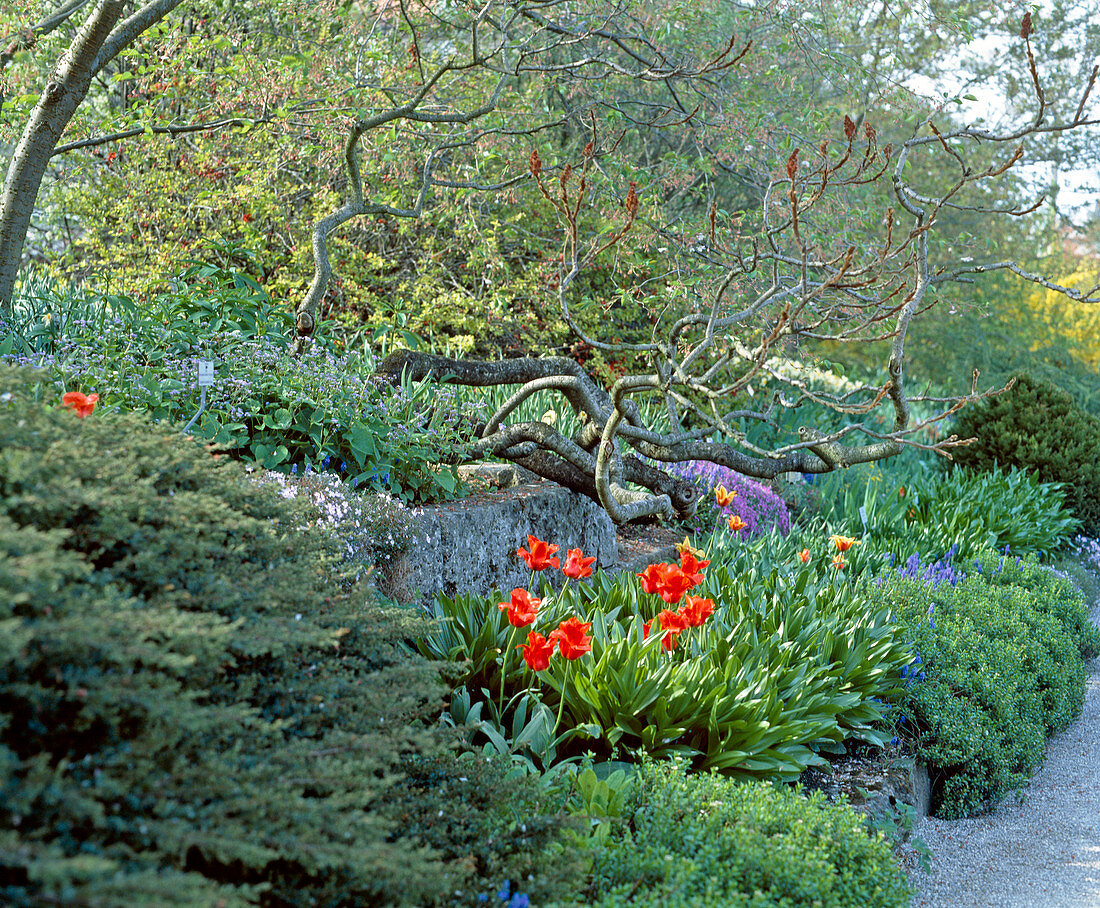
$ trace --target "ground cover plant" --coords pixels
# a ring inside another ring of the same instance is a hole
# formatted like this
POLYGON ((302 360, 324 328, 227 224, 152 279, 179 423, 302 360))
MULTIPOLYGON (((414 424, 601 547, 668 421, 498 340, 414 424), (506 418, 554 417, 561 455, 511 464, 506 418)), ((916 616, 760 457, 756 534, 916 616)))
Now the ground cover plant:
POLYGON ((371 357, 319 342, 301 356, 291 356, 285 339, 293 320, 245 273, 213 266, 195 265, 180 271, 169 290, 137 302, 119 294, 107 295, 32 281, 3 327, 0 358, 49 370, 54 381, 65 387, 99 394, 101 408, 145 413, 154 420, 186 425, 195 436, 220 444, 231 456, 285 472, 328 467, 358 485, 413 501, 435 501, 463 494, 453 463, 464 448, 459 426, 475 417, 477 408, 454 407, 448 389, 441 394, 422 383, 376 381, 371 357), (195 364, 201 359, 213 361, 216 377, 202 405, 195 364))
MULTIPOLYGON (((185 905, 403 905, 476 903, 476 893, 534 873, 541 848, 562 822, 540 805, 529 781, 508 777, 485 759, 458 761, 439 735, 437 719, 444 692, 436 667, 411 653, 403 641, 420 631, 418 616, 381 607, 342 562, 342 541, 310 523, 312 507, 247 480, 242 466, 171 428, 103 410, 93 395, 57 392, 46 374, 0 365, 0 900, 6 904, 185 905)), ((569 856, 559 855, 554 867, 569 880, 569 856)), ((540 877, 527 886, 533 898, 546 895, 540 877)))

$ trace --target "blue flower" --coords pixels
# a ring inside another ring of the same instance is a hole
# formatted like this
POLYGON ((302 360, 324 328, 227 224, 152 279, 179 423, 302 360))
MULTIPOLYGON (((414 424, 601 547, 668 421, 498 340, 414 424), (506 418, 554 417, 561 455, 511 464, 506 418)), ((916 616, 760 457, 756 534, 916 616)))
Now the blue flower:
POLYGON ((918 678, 919 682, 924 682, 926 679, 926 675, 924 671, 920 671, 918 678))
POLYGON ((510 880, 505 880, 502 888, 498 894, 498 898, 506 902, 510 896, 510 880))
POLYGON ((907 678, 909 671, 909 665, 904 665, 901 670, 901 678, 907 678))
POLYGON ((290 471, 292 475, 297 473, 298 469, 298 465, 294 463, 291 467, 291 471, 290 471))
POLYGON ((529 908, 530 904, 529 897, 524 893, 516 893, 508 903, 507 908, 529 908))

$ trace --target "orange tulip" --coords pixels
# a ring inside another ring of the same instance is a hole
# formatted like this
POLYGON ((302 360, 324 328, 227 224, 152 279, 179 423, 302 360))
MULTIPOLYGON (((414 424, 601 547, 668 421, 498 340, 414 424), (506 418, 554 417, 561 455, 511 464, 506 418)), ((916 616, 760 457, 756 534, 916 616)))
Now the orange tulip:
POLYGON ((728 523, 731 531, 738 532, 747 527, 747 524, 743 521, 739 515, 734 515, 728 518, 728 523))
POLYGON ((809 549, 805 548, 799 553, 799 557, 802 563, 807 563, 810 559, 809 549))
POLYGON ((844 552, 848 550, 854 545, 860 544, 861 542, 853 537, 848 537, 840 535, 831 535, 830 540, 839 552, 844 552))
POLYGON ((846 563, 842 555, 838 553, 838 554, 833 557, 832 562, 832 566, 838 570, 842 570, 846 565, 846 563))
POLYGON ((732 491, 727 490, 722 484, 714 488, 717 505, 721 508, 728 506, 737 495, 736 490, 732 491))

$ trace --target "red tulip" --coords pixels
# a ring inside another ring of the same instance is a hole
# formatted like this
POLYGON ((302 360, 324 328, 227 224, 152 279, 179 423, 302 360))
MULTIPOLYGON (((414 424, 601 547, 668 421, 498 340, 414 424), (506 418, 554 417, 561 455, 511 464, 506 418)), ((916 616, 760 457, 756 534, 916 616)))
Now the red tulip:
POLYGON ((534 571, 544 570, 548 567, 559 567, 559 559, 554 555, 559 549, 559 545, 552 545, 538 539, 530 533, 527 537, 530 548, 529 552, 521 547, 517 549, 517 555, 523 559, 529 568, 534 571))
POLYGON ((702 626, 715 610, 715 605, 712 599, 688 596, 684 605, 680 608, 680 613, 688 627, 702 626))
POLYGON ((581 549, 569 549, 567 555, 566 562, 561 571, 568 577, 575 580, 589 577, 593 574, 591 566, 597 559, 593 557, 585 558, 581 549))
POLYGON ((548 639, 552 644, 556 642, 562 655, 569 660, 578 658, 591 650, 591 639, 586 633, 591 627, 591 623, 582 623, 577 617, 572 617, 560 623, 558 628, 549 635, 548 639))
POLYGON ((73 409, 79 418, 83 419, 94 411, 99 396, 96 392, 87 396, 80 392, 67 392, 62 397, 62 403, 67 408, 73 409))
POLYGON ((549 665, 549 660, 555 648, 555 643, 537 632, 530 631, 527 644, 521 644, 516 647, 522 650, 523 657, 527 665, 534 671, 541 671, 547 669, 549 665))
POLYGON ((542 600, 538 598, 532 598, 526 589, 518 588, 512 591, 510 601, 499 603, 498 607, 502 612, 506 612, 509 623, 516 627, 521 627, 529 625, 535 620, 538 608, 542 600))
POLYGON ((694 552, 689 550, 681 551, 680 567, 682 571, 691 581, 693 586, 697 586, 702 582, 703 576, 701 571, 709 565, 709 560, 698 560, 694 552))

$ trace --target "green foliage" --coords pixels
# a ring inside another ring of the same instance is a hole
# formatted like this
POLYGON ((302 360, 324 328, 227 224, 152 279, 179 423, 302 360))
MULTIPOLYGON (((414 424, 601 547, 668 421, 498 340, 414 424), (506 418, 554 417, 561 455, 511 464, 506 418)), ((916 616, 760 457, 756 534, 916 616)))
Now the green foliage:
POLYGON ((880 834, 869 836, 860 815, 844 804, 828 804, 818 792, 806 798, 798 790, 758 783, 736 783, 715 774, 686 775, 681 764, 644 764, 635 775, 625 813, 630 825, 619 827, 592 847, 593 868, 589 885, 579 898, 561 894, 556 905, 587 905, 608 908, 631 905, 660 905, 672 908, 700 908, 717 905, 750 908, 866 908, 899 908, 908 904, 910 892, 904 875, 894 861, 889 844, 880 834))
POLYGON ((1059 483, 1045 482, 1018 468, 1003 470, 994 465, 986 472, 958 468, 945 476, 928 476, 922 472, 888 478, 877 470, 870 471, 864 483, 836 475, 827 476, 820 484, 823 518, 842 532, 860 536, 866 544, 903 560, 914 552, 937 558, 954 545, 957 559, 966 561, 985 549, 1008 549, 1017 555, 1033 554, 1046 557, 1066 547, 1081 524, 1066 507, 1067 489, 1059 483), (861 507, 866 518, 866 528, 860 515, 861 507))
MULTIPOLYGON (((512 189, 512 200, 483 200, 476 206, 459 198, 431 206, 416 220, 386 217, 356 219, 330 237, 330 254, 337 272, 321 308, 330 321, 317 336, 341 329, 360 335, 371 352, 384 354, 392 345, 420 346, 488 359, 512 355, 576 352, 591 370, 607 377, 615 367, 599 351, 574 343, 551 289, 557 275, 561 230, 547 206, 538 205, 533 186, 512 189)), ((287 312, 304 297, 313 274, 310 233, 314 224, 342 203, 325 170, 295 159, 300 154, 271 126, 273 142, 250 141, 244 167, 240 137, 224 133, 191 137, 191 151, 182 154, 168 142, 152 138, 105 168, 82 166, 81 179, 70 181, 56 196, 71 218, 95 222, 97 229, 76 236, 61 270, 76 278, 107 273, 119 293, 148 295, 164 289, 159 275, 173 273, 182 257, 200 256, 213 267, 246 272, 273 298, 288 301, 287 312), (188 215, 196 201, 217 196, 218 202, 197 219, 188 215), (319 184, 303 199, 303 181, 319 184)), ((599 262, 578 281, 576 314, 584 328, 608 338, 614 333, 634 342, 646 339, 651 321, 634 297, 622 294, 612 267, 599 262)), ((366 142, 362 162, 367 172, 390 169, 380 150, 366 142)), ((647 257, 629 252, 626 264, 644 271, 647 257)))
POLYGON ((287 351, 293 320, 245 273, 197 264, 179 273, 171 290, 138 303, 118 294, 90 297, 88 293, 41 285, 32 289, 45 295, 25 295, 14 316, 9 343, 0 352, 12 360, 48 367, 54 380, 67 388, 99 392, 101 406, 145 413, 155 420, 186 424, 197 415, 191 430, 198 436, 223 446, 233 457, 284 471, 332 465, 352 481, 414 502, 450 499, 464 492, 453 464, 464 449, 458 427, 471 414, 451 406, 452 392, 421 382, 396 385, 373 380, 373 361, 355 354, 340 354, 320 343, 299 357, 287 351), (215 377, 202 412, 194 374, 199 358, 215 362, 215 377))
POLYGON ((381 607, 351 580, 336 537, 308 527, 309 506, 247 480, 241 467, 165 427, 99 410, 83 419, 63 408, 41 375, 0 365, 0 830, 0 900, 7 904, 77 903, 114 906, 222 904, 339 905, 451 904, 455 894, 532 870, 531 850, 552 835, 553 818, 537 819, 536 791, 483 760, 455 761, 434 729, 442 692, 437 667, 411 654, 404 640, 423 631, 422 618, 381 607))
POLYGON ((1080 713, 1084 689, 1083 659, 1100 652, 1100 632, 1090 625, 1081 595, 1072 583, 1028 562, 989 553, 974 563, 971 574, 956 585, 932 585, 910 578, 893 576, 879 589, 883 604, 892 608, 922 661, 920 675, 908 688, 902 707, 919 732, 921 756, 930 766, 936 814, 950 818, 978 813, 1023 784, 1042 759, 1046 737, 1065 727, 1080 713))
POLYGON ((962 410, 952 430, 962 438, 977 437, 975 443, 956 449, 954 457, 959 466, 988 471, 994 464, 1030 471, 1041 481, 1066 484, 1068 505, 1083 525, 1083 531, 1090 535, 1100 534, 1100 423, 1077 406, 1067 393, 1047 382, 1020 373, 1015 385, 1009 392, 962 410))
POLYGON ((538 754, 537 766, 585 748, 604 758, 615 753, 689 757, 701 769, 715 768, 736 778, 795 778, 809 764, 820 762, 819 751, 841 749, 846 738, 882 743, 874 726, 884 717, 882 701, 900 692, 899 671, 909 655, 885 609, 876 608, 823 558, 803 565, 794 558, 785 565, 762 564, 737 570, 713 564, 692 594, 712 599, 717 611, 704 625, 685 629, 670 652, 663 647, 663 634, 645 629, 668 604, 642 590, 634 576, 597 574, 590 585, 568 587, 559 594, 544 586, 544 600, 533 625, 513 629, 496 605, 504 596, 439 597, 432 610, 439 628, 418 643, 425 655, 455 662, 460 704, 451 706, 454 723, 485 732, 502 752, 522 734, 526 743, 557 741, 555 752, 538 754), (516 648, 531 631, 546 635, 571 615, 591 624, 592 652, 574 660, 552 659, 547 670, 532 673, 516 648), (510 704, 525 703, 528 690, 561 718, 557 728, 536 730, 505 716, 510 704), (470 714, 479 699, 485 706, 470 714), (487 719, 499 730, 484 728, 487 719), (559 746, 574 737, 569 748, 559 746))

